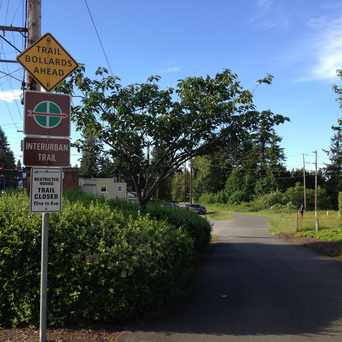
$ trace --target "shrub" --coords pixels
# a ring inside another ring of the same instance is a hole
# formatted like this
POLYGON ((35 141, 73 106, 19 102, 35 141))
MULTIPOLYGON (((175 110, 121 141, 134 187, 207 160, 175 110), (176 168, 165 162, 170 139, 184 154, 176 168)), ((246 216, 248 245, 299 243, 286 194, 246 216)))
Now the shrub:
MULTIPOLYGON (((294 187, 289 187, 285 193, 289 202, 294 206, 298 208, 303 201, 303 196, 304 188, 298 182, 294 187)), ((318 192, 318 199, 317 203, 318 209, 323 210, 329 208, 330 204, 325 188, 318 187, 317 194, 318 192)), ((314 209, 314 189, 306 189, 307 209, 311 210, 314 209)))
POLYGON ((243 191, 236 191, 232 193, 231 193, 229 197, 228 203, 232 205, 240 204, 242 202, 248 201, 248 197, 246 193, 243 191))
MULTIPOLYGON (((90 201, 89 206, 79 201, 72 202, 65 200, 62 212, 58 215, 50 215, 49 220, 48 314, 50 326, 86 321, 118 321, 162 305, 169 298, 182 288, 189 272, 193 256, 193 241, 184 229, 176 229, 165 221, 157 221, 147 216, 134 217, 128 216, 122 211, 114 209, 104 201, 90 201)), ((39 296, 41 219, 39 215, 31 214, 28 209, 28 198, 22 194, 11 194, 0 197, 0 326, 37 324, 39 312, 39 296)))
POLYGON ((280 192, 271 192, 271 193, 260 195, 255 198, 251 203, 251 206, 257 210, 270 209, 271 207, 278 206, 284 206, 288 202, 287 198, 285 194, 280 192))
POLYGON ((203 193, 199 198, 199 202, 202 203, 209 204, 213 204, 218 203, 217 199, 217 195, 214 193, 203 193))
POLYGON ((181 208, 166 208, 151 204, 147 207, 146 212, 152 217, 158 220, 165 220, 175 228, 182 228, 190 235, 194 242, 195 251, 199 252, 206 248, 210 240, 211 236, 211 227, 209 223, 205 218, 200 216, 196 213, 190 210, 181 208))

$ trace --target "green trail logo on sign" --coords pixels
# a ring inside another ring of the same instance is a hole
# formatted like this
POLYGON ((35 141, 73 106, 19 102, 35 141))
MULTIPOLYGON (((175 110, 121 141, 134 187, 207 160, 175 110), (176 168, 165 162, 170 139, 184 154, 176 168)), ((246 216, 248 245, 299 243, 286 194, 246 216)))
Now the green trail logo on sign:
POLYGON ((28 116, 33 116, 35 122, 41 127, 48 129, 58 127, 62 122, 63 118, 65 118, 68 116, 64 113, 63 113, 60 107, 57 103, 50 101, 43 101, 38 103, 33 110, 28 116))
POLYGON ((25 114, 24 131, 26 135, 46 136, 57 137, 69 137, 70 133, 70 96, 64 95, 32 91, 26 91, 24 95, 24 110, 25 114))

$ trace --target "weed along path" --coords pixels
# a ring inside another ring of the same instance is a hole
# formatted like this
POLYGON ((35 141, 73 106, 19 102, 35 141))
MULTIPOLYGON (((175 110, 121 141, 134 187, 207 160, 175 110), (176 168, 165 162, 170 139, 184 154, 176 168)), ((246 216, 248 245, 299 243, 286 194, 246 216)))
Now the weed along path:
POLYGON ((284 341, 320 341, 342 341, 342 265, 329 258, 321 257, 305 248, 289 244, 270 235, 265 218, 236 214, 233 221, 214 221, 214 233, 217 238, 210 248, 202 265, 194 294, 189 300, 167 314, 138 326, 130 327, 117 338, 117 342, 149 342, 170 342, 261 341, 271 342, 284 341))

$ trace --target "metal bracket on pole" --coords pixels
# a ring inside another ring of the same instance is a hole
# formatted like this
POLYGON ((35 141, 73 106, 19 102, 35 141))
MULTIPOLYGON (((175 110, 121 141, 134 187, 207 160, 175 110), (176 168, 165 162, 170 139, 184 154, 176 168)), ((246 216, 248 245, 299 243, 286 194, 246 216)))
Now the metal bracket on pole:
POLYGON ((8 26, 0 25, 0 31, 6 32, 4 31, 15 32, 24 33, 28 32, 27 28, 23 27, 8 26))

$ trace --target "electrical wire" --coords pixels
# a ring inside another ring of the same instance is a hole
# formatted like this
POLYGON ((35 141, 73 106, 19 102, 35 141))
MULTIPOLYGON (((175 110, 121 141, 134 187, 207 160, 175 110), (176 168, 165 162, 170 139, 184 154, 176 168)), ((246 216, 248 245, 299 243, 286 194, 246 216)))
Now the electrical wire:
POLYGON ((111 75, 113 76, 113 73, 109 59, 107 54, 102 40, 96 25, 92 14, 89 6, 87 0, 83 0, 84 3, 87 9, 88 14, 91 22, 93 26, 95 31, 100 45, 104 56, 109 70, 111 75))
MULTIPOLYGON (((19 107, 18 101, 19 100, 15 99, 14 100, 16 107, 18 115, 20 119, 24 119, 23 118, 22 112, 19 107)), ((11 74, 11 73, 6 63, 5 66, 5 67, 7 71, 7 74, 11 74)), ((9 77, 9 82, 10 86, 14 87, 13 86, 12 79, 10 78, 9 77)), ((1 50, 3 55, 4 53, 4 49, 3 45, 1 45, 1 49, 0 54, 1 56, 1 50)), ((17 80, 20 82, 20 81, 18 78, 17 80)))
POLYGON ((11 77, 19 81, 20 82, 22 81, 14 76, 12 75, 15 73, 21 70, 21 68, 19 68, 9 73, 4 72, 0 70, 0 74, 3 74, 3 76, 0 76, 0 80, 7 77, 11 77))

